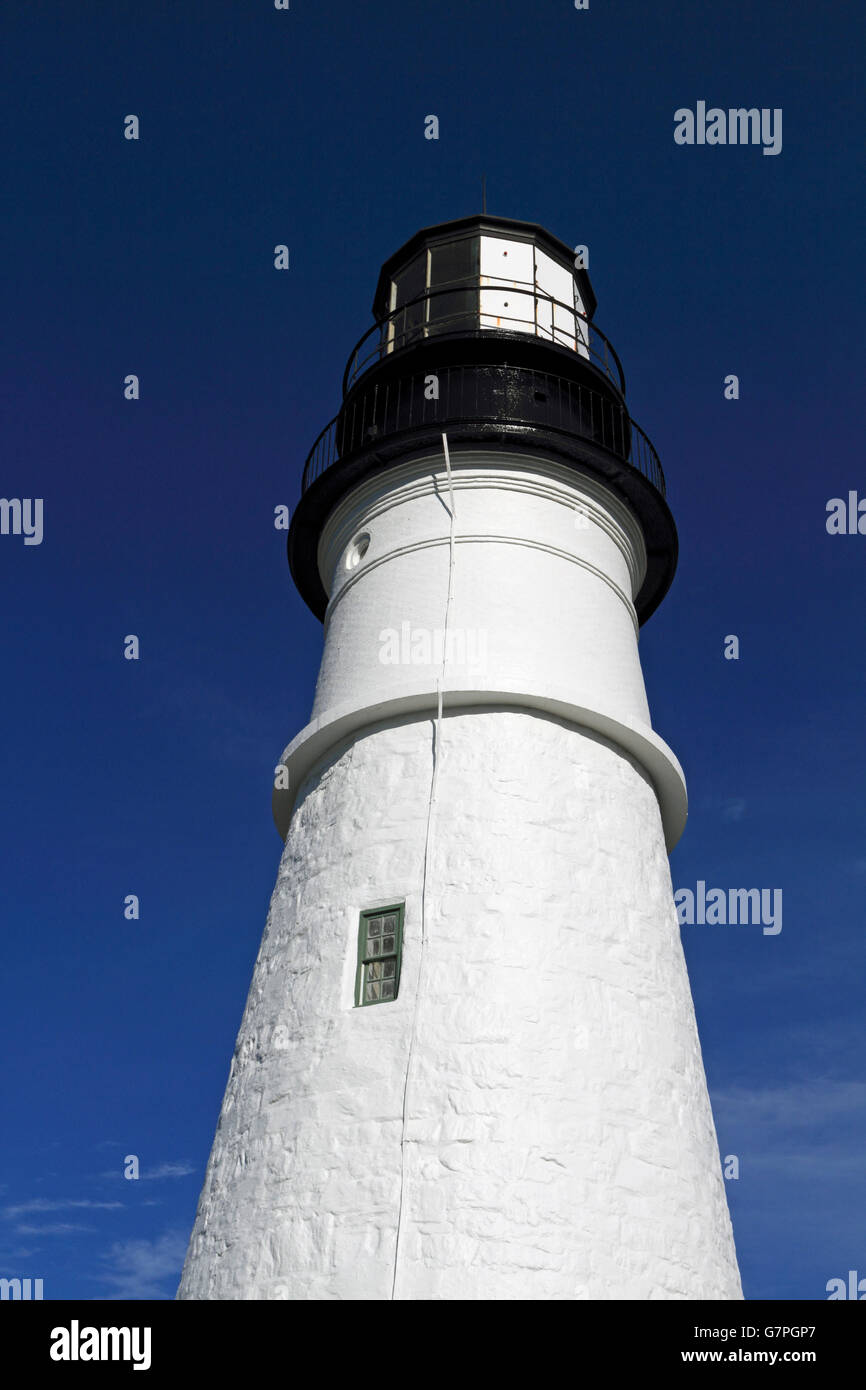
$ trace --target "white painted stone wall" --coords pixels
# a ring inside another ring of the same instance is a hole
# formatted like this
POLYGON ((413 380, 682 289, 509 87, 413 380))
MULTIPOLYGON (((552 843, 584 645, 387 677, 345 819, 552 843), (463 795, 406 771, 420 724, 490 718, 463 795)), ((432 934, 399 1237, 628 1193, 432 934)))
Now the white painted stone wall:
POLYGON ((423 949, 421 893, 432 767, 433 721, 418 717, 369 729, 333 751, 302 787, 283 855, 178 1297, 190 1299, 526 1299, 737 1299, 741 1289, 656 797, 645 773, 623 751, 561 720, 525 711, 476 709, 442 719, 437 798, 432 811, 423 949), (406 899, 403 969, 397 1001, 360 1009, 352 1007, 359 911, 406 899))

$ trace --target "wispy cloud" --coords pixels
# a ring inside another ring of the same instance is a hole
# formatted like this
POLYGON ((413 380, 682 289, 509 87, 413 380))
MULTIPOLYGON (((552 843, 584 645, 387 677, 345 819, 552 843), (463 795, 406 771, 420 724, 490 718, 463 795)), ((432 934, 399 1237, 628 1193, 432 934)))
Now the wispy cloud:
POLYGON ((731 1086, 711 1091, 722 1154, 736 1152, 740 1161, 739 1180, 726 1183, 744 1275, 748 1270, 747 1298, 826 1297, 826 1280, 855 1266, 866 1241, 864 1206, 863 1150, 866 1143, 866 1080, 834 1078, 830 1068, 839 1064, 838 1048, 823 1076, 803 1069, 799 1077, 789 1082, 731 1086))
POLYGON ((48 1223, 40 1225, 20 1224, 15 1229, 17 1234, 36 1236, 60 1236, 77 1233, 93 1231, 94 1227, 75 1223, 48 1223))
MULTIPOLYGON (((141 1169, 138 1179, 123 1179, 132 1183, 139 1181, 149 1181, 178 1178, 189 1176, 197 1171, 196 1166, 187 1162, 181 1161, 177 1162, 166 1162, 150 1169, 141 1169)), ((98 1175, 103 1178, 115 1179, 123 1178, 123 1174, 116 1170, 109 1170, 98 1175)))
POLYGON ((718 1128, 752 1169, 798 1178, 835 1179, 860 1178, 863 1170, 862 1150, 866 1137, 866 1082, 823 1079, 810 1079, 784 1085, 753 1088, 731 1087, 713 1092, 712 1100, 718 1128))
POLYGON ((86 1199, 33 1199, 26 1202, 5 1207, 1 1215, 8 1219, 13 1219, 19 1216, 39 1212, 57 1211, 74 1208, 81 1209, 114 1209, 121 1208, 124 1204, 118 1201, 102 1201, 86 1199))
POLYGON ((113 1291, 108 1294, 109 1299, 131 1299, 140 1300, 173 1298, 179 1280, 187 1243, 187 1236, 177 1231, 168 1231, 155 1240, 135 1239, 115 1243, 104 1258, 110 1267, 105 1274, 97 1277, 113 1291))
POLYGON ((145 1180, 154 1180, 183 1177, 193 1174, 196 1170, 194 1165, 184 1162, 164 1163, 153 1169, 144 1171, 140 1176, 145 1180))
POLYGON ((754 1088, 742 1087, 729 1087, 713 1093, 714 1110, 726 1112, 726 1116, 744 1129, 760 1128, 787 1131, 836 1125, 848 1131, 851 1118, 858 1115, 866 1122, 866 1081, 836 1081, 823 1078, 816 1078, 785 1085, 754 1088))
POLYGON ((726 797, 708 796, 701 799, 701 808, 710 815, 718 815, 723 822, 732 823, 741 821, 745 815, 747 808, 747 802, 745 798, 732 796, 726 797))

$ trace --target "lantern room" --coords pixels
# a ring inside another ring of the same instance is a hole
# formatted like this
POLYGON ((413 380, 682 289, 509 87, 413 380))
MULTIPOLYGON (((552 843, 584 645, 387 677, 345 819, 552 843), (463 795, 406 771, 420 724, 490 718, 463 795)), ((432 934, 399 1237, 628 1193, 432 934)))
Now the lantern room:
POLYGON ((391 353, 426 338, 477 331, 531 335, 566 347, 586 358, 590 356, 589 322, 596 306, 587 271, 576 266, 572 250, 538 225, 499 218, 474 216, 420 231, 384 264, 373 304, 374 317, 384 327, 380 351, 391 353))

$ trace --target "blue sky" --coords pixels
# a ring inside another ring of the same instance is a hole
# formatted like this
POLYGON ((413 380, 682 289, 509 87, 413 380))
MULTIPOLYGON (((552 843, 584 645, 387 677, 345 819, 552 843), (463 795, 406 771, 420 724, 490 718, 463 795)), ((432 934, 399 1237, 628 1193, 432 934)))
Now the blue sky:
POLYGON ((296 501, 305 454, 337 407, 344 359, 367 326, 379 265, 419 227, 479 211, 482 172, 491 213, 539 222, 569 244, 587 243, 599 323, 625 363, 630 409, 660 451, 682 550, 673 590, 642 632, 641 653, 655 726, 680 757, 690 786, 690 824, 672 859, 674 887, 781 888, 784 929, 772 937, 755 925, 682 927, 722 1154, 739 1156, 740 1178, 726 1184, 747 1298, 824 1298, 827 1280, 866 1268, 866 1074, 863 1063, 865 536, 828 536, 826 501, 866 487, 858 393, 863 377, 863 90, 858 9, 782 0, 683 3, 595 0, 581 13, 567 0, 345 4, 192 3, 19 4, 0 19, 5 146, 2 495, 44 498, 43 544, 0 535, 4 726, 2 1008, 7 1063, 1 1078, 0 1274, 43 1278, 46 1298, 173 1297, 281 849, 269 809, 273 765, 310 712, 322 631, 293 590, 273 509, 296 501), (698 103, 783 109, 783 152, 674 144, 674 111, 698 103), (274 244, 290 246, 291 270, 273 270, 274 244), (141 400, 123 400, 123 377, 140 375, 141 400), (140 636, 141 660, 122 659, 127 633, 140 636), (123 140, 126 114, 140 116, 141 140, 123 140), (124 1155, 140 1157, 140 1180, 122 1178, 124 1155), (740 636, 740 660, 722 658, 727 634, 740 636), (740 400, 723 399, 726 374, 739 375, 740 400), (122 915, 128 893, 141 897, 140 921, 122 915), (428 113, 440 117, 440 141, 423 138, 428 113))

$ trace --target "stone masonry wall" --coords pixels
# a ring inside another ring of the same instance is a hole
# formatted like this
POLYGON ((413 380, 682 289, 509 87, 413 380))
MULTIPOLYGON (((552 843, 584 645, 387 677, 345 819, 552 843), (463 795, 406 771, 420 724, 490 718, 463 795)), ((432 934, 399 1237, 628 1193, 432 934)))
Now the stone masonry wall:
POLYGON ((341 748, 308 779, 294 814, 245 1011, 178 1298, 199 1299, 665 1299, 742 1297, 716 1142, 655 794, 643 771, 605 741, 552 718, 513 710, 476 710, 443 718, 437 798, 432 817, 423 950, 422 887, 433 750, 433 720, 413 719, 371 729, 341 748), (402 900, 406 903, 402 976, 397 1001, 360 1009, 352 1006, 360 910, 402 900))

